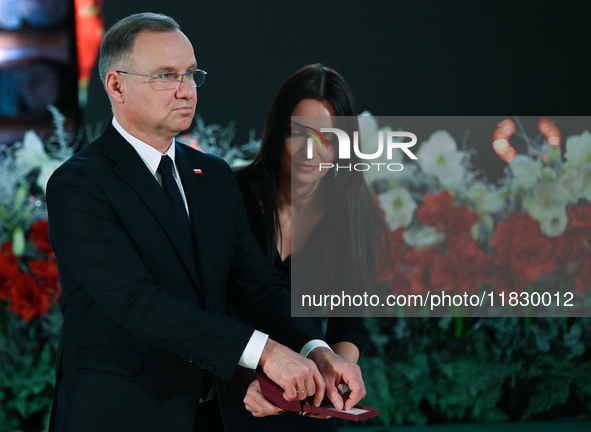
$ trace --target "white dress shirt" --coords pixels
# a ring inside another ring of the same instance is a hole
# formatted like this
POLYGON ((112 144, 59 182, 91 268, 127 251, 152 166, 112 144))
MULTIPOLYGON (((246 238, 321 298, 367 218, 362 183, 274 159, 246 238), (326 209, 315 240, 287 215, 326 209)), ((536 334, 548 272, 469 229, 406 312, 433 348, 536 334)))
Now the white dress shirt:
MULTIPOLYGON (((173 176, 179 188, 190 220, 190 216, 184 191, 175 162, 175 139, 173 138, 170 146, 164 154, 128 133, 118 122, 114 116, 112 122, 115 129, 120 133, 122 137, 132 145, 157 181, 162 186, 161 177, 157 170, 163 155, 169 156, 173 163, 173 176)), ((254 332, 246 346, 237 365, 254 370, 257 367, 265 345, 269 335, 254 329, 254 332)), ((299 353, 305 357, 315 348, 322 347, 330 348, 323 340, 312 340, 305 345, 299 353)))

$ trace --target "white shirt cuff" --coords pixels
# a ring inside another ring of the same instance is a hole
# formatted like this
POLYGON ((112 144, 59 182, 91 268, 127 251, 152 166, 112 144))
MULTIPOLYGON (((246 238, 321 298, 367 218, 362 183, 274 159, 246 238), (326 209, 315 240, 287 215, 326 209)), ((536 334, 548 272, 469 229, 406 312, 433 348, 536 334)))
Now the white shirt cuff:
POLYGON ((257 367, 268 337, 268 335, 257 330, 255 330, 249 341, 246 346, 239 360, 238 365, 250 369, 255 370, 257 367))
POLYGON ((321 340, 317 339, 316 340, 312 340, 305 344, 303 348, 301 349, 300 354, 305 357, 307 357, 310 352, 314 349, 319 347, 323 347, 327 348, 331 351, 333 351, 327 343, 321 340))

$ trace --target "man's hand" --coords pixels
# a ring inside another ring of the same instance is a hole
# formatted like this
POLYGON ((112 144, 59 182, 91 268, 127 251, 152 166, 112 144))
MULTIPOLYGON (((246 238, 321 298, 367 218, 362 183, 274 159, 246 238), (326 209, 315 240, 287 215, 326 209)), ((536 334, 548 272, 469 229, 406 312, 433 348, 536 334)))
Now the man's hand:
POLYGON ((365 385, 364 385, 359 366, 335 354, 328 349, 319 347, 312 350, 307 357, 315 362, 323 377, 326 385, 326 395, 336 408, 348 410, 358 403, 366 394, 365 385), (351 392, 345 404, 337 388, 342 383, 347 384, 351 392))
POLYGON ((319 406, 324 396, 325 390, 325 385, 324 380, 313 360, 307 359, 284 346, 268 338, 259 361, 259 364, 267 376, 284 390, 283 396, 287 401, 298 400, 304 400, 306 397, 315 395, 314 404, 319 406))
POLYGON ((271 415, 276 415, 286 412, 269 402, 262 394, 260 387, 259 381, 255 379, 248 387, 244 400, 246 409, 252 413, 256 417, 263 417, 271 415))

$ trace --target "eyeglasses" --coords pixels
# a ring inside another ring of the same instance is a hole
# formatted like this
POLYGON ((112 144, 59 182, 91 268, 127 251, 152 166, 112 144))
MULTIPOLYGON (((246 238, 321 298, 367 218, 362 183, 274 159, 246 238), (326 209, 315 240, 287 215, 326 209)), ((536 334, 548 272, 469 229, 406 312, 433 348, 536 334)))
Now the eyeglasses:
POLYGON ((193 88, 202 86, 208 73, 199 69, 193 70, 185 73, 169 72, 163 73, 159 75, 151 75, 135 73, 123 71, 115 71, 124 74, 142 76, 153 78, 156 80, 150 80, 150 84, 154 90, 165 90, 174 89, 182 83, 183 77, 186 77, 189 84, 193 88))

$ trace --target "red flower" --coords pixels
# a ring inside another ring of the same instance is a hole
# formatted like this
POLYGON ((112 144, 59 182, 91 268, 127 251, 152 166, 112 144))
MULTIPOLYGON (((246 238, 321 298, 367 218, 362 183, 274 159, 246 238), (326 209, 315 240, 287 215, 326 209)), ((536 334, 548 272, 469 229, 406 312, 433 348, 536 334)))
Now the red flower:
POLYGON ((591 252, 584 255, 582 260, 577 269, 577 276, 576 280, 575 289, 578 292, 587 292, 591 286, 591 252))
POLYGON ((496 237, 491 240, 491 244, 495 249, 492 256, 492 261, 495 267, 504 271, 510 268, 513 275, 522 277, 528 282, 536 281, 543 275, 551 272, 557 267, 557 262, 552 241, 542 234, 539 227, 539 223, 526 214, 519 214, 509 211, 507 220, 498 223, 496 237))
POLYGON ((409 277, 407 274, 397 271, 392 274, 390 281, 390 286, 393 294, 397 295, 406 294, 410 293, 411 289, 411 282, 409 277))
POLYGON ((46 292, 50 299, 52 304, 57 302, 61 295, 61 289, 59 283, 59 276, 56 261, 49 259, 51 260, 29 260, 29 268, 31 272, 41 280, 41 289, 46 292))
POLYGON ((523 275, 530 282, 538 280, 541 276, 551 272, 557 267, 557 262, 552 243, 549 239, 539 232, 531 230, 523 233, 515 238, 514 244, 512 269, 515 273, 523 275))
POLYGON ((437 254, 433 248, 428 248, 416 252, 414 270, 411 275, 411 293, 425 293, 431 289, 431 282, 432 280, 431 275, 434 258, 437 254))
POLYGON ((36 316, 40 316, 46 314, 51 306, 51 301, 47 293, 43 290, 32 276, 27 274, 24 274, 17 279, 12 287, 12 301, 9 307, 11 311, 21 316, 24 321, 29 321, 36 316))
POLYGON ((437 254, 433 256, 431 268, 431 286, 436 289, 440 289, 444 291, 451 291, 457 288, 460 277, 461 270, 449 255, 437 254))
POLYGON ((42 221, 38 221, 32 224, 30 235, 31 240, 39 250, 51 257, 55 257, 50 243, 48 239, 48 223, 47 219, 42 221))
POLYGON ((580 235, 574 234, 568 231, 561 235, 556 238, 557 253, 559 258, 564 261, 571 262, 575 262, 581 257, 584 250, 584 244, 583 239, 580 235))
POLYGON ((488 262, 485 253, 477 247, 477 243, 473 239, 465 238, 459 238, 451 247, 449 255, 436 254, 433 258, 431 269, 431 283, 434 288, 446 291, 456 291, 460 293, 464 293, 473 294, 477 292, 479 286, 488 282, 487 267, 488 262))
POLYGON ((469 236, 473 226, 479 220, 479 216, 466 207, 460 206, 462 207, 455 207, 450 210, 446 226, 446 234, 450 237, 469 236))
POLYGON ((12 246, 10 242, 5 242, 2 247, 0 254, 0 300, 9 300, 11 293, 13 284, 20 274, 20 270, 15 257, 12 252, 12 246))
POLYGON ((429 193, 425 195, 425 199, 423 204, 417 211, 417 218, 422 224, 433 226, 445 225, 447 221, 454 204, 454 200, 451 194, 446 189, 434 195, 429 193))
POLYGON ((53 282, 59 277, 56 262, 53 260, 42 260, 31 259, 29 262, 29 268, 32 273, 37 276, 44 281, 53 282))
POLYGON ((405 231, 405 227, 401 227, 394 231, 390 233, 391 255, 392 262, 395 264, 400 264, 406 261, 406 256, 409 252, 410 248, 403 240, 403 235, 405 231))
POLYGON ((460 292, 466 292, 470 294, 475 294, 479 286, 488 282, 488 261, 485 253, 478 248, 476 241, 470 238, 458 238, 450 247, 450 254, 453 264, 458 270, 458 279, 456 282, 456 286, 460 292))
POLYGON ((591 232, 591 204, 587 204, 581 208, 579 208, 575 205, 570 207, 568 211, 568 217, 569 227, 577 232, 585 231, 583 232, 591 232))

